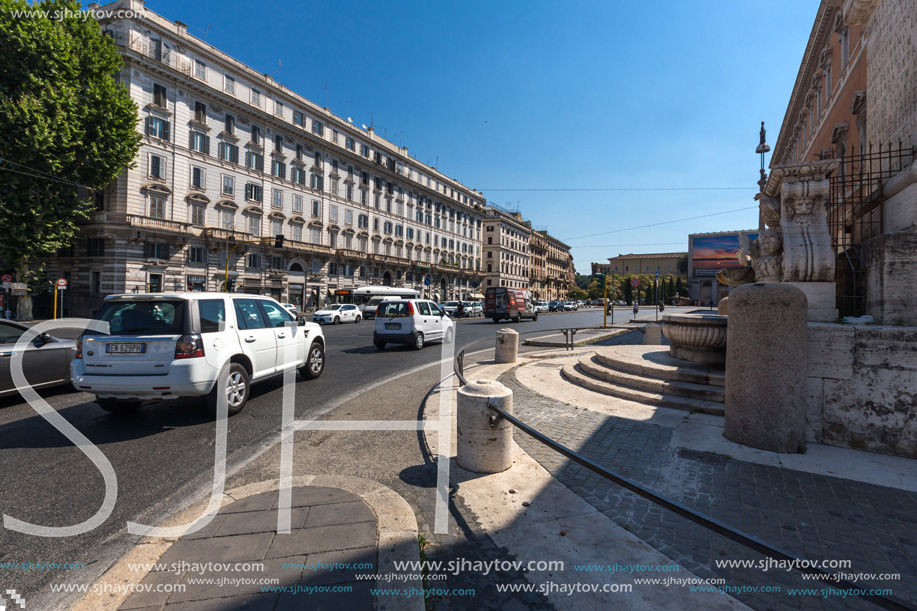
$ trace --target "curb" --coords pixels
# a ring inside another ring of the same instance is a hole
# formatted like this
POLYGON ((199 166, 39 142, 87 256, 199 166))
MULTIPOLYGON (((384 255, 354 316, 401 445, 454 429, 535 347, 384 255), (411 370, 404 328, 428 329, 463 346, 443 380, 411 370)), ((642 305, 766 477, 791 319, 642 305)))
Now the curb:
MULTIPOLYGON (((340 489, 356 495, 371 508, 377 520, 378 573, 395 572, 395 562, 408 561, 420 562, 416 518, 409 504, 397 493, 380 483, 368 479, 348 476, 308 475, 292 477, 291 487, 323 487, 340 489)), ((88 589, 103 591, 106 583, 121 586, 117 593, 104 600, 94 593, 84 595, 72 607, 73 611, 116 611, 131 593, 129 587, 140 583, 148 574, 129 570, 128 565, 138 563, 155 563, 179 538, 140 537, 135 546, 120 558, 88 589)), ((241 486, 224 493, 221 507, 247 497, 278 489, 280 479, 272 479, 241 486)), ((424 599, 419 597, 404 598, 392 595, 375 597, 376 608, 387 611, 424 611, 424 599)), ((181 511, 168 519, 160 526, 175 526, 192 521, 206 509, 209 501, 205 500, 181 511)), ((422 580, 418 578, 405 581, 404 587, 422 589, 422 580)))
MULTIPOLYGON (((636 328, 634 329, 621 329, 613 331, 590 338, 574 342, 572 347, 581 347, 602 341, 641 329, 636 328)), ((536 339, 530 340, 526 339, 523 345, 527 346, 557 348, 565 348, 567 344, 560 342, 540 341, 536 339)))

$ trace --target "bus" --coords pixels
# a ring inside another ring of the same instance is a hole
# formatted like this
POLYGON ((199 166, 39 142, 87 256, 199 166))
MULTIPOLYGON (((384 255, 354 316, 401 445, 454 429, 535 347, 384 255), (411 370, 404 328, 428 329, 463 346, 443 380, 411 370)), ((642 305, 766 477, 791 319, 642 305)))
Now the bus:
POLYGON ((335 303, 345 303, 359 305, 364 319, 374 318, 377 305, 382 301, 396 299, 416 299, 421 297, 420 292, 413 289, 378 285, 376 286, 367 286, 351 289, 339 289, 334 292, 335 303))

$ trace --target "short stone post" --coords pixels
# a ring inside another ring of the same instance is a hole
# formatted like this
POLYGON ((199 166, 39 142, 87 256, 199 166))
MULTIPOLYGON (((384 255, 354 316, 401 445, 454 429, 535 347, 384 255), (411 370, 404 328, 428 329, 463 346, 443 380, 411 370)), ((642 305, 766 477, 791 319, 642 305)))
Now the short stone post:
POLYGON ((513 446, 512 425, 501 418, 495 427, 490 425, 498 420, 496 413, 490 410, 488 406, 498 407, 511 415, 513 411, 513 392, 497 381, 482 380, 467 383, 457 391, 457 462, 460 467, 476 473, 499 473, 512 467, 512 450, 513 446))
POLYGON ((662 327, 661 323, 647 323, 644 330, 644 345, 662 345, 662 327))
POLYGON ((497 332, 496 339, 495 363, 515 363, 517 359, 519 335, 516 331, 508 328, 504 328, 497 332))
POLYGON ((732 441, 763 450, 785 453, 802 452, 806 446, 805 422, 807 301, 803 291, 783 283, 756 283, 739 286, 730 294, 727 332, 725 404, 725 437, 732 441))

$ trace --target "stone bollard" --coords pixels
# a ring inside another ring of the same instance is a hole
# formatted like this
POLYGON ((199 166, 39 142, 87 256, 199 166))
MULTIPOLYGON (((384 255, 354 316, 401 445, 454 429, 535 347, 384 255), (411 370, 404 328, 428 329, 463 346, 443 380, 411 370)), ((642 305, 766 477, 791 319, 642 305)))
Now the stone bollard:
POLYGON ((806 394, 806 361, 807 301, 803 291, 782 283, 756 283, 739 286, 730 294, 726 354, 725 419, 724 437, 732 441, 763 450, 785 453, 803 452, 806 446, 805 398, 806 394))
POLYGON ((512 467, 512 452, 513 446, 512 425, 503 419, 492 429, 491 424, 492 419, 497 414, 489 409, 488 405, 496 406, 509 414, 513 412, 513 392, 497 381, 481 380, 468 383, 457 391, 457 462, 460 467, 476 473, 499 473, 512 467))
POLYGON ((717 309, 717 313, 720 315, 728 315, 728 304, 729 296, 723 298, 718 302, 717 309))
POLYGON ((495 363, 515 363, 517 359, 519 335, 516 331, 508 328, 504 328, 497 332, 496 340, 495 363))
POLYGON ((644 345, 662 345, 662 325, 659 323, 647 323, 644 332, 644 345))

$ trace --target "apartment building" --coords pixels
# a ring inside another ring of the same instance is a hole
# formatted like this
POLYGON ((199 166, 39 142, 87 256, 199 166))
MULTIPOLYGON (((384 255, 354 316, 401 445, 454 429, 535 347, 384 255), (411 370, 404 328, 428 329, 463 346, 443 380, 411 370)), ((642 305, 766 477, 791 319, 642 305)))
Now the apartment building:
POLYGON ((536 299, 545 300, 559 300, 566 299, 568 292, 575 282, 575 271, 569 246, 549 234, 547 230, 537 230, 532 232, 530 242, 530 287, 536 299))
POLYGON ((524 220, 521 213, 508 211, 490 204, 484 213, 482 238, 484 290, 488 287, 501 287, 530 289, 530 243, 532 231, 530 222, 524 220))
MULTIPOLYGON (((481 194, 413 158, 406 150, 335 115, 188 33, 186 24, 167 20, 146 8, 141 0, 120 0, 100 8, 133 10, 136 17, 99 22, 125 58, 119 78, 138 105, 143 142, 137 160, 104 191, 94 194, 96 211, 81 227, 77 242, 46 262, 50 276, 69 279, 68 315, 91 315, 106 294, 132 292, 220 291, 226 277, 232 290, 267 295, 302 306, 326 303, 336 290, 379 284, 417 288, 436 300, 469 296, 482 281, 483 259, 481 244, 486 202, 481 194)), ((513 262, 514 279, 525 280, 526 265, 521 252, 513 262)))

